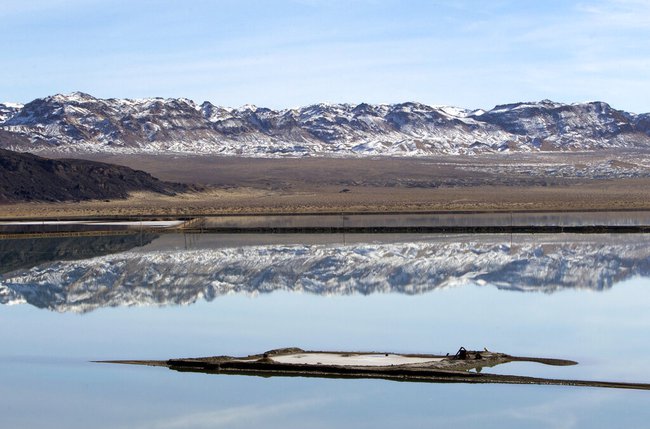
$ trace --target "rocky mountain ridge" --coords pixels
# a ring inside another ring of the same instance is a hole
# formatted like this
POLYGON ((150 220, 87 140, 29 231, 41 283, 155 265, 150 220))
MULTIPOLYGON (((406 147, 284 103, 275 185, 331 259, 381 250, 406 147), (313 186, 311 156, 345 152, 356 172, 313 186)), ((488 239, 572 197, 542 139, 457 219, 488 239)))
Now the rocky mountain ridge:
POLYGON ((126 153, 197 153, 270 157, 311 155, 358 156, 370 155, 419 156, 447 154, 472 154, 488 152, 527 152, 556 150, 583 151, 617 148, 650 148, 650 114, 634 114, 615 109, 603 102, 565 104, 548 101, 500 105, 488 111, 463 109, 410 102, 395 104, 319 104, 293 109, 276 110, 248 105, 237 108, 225 108, 206 101, 199 105, 188 99, 102 99, 78 92, 41 98, 24 105, 0 105, 0 147, 22 151, 126 153))

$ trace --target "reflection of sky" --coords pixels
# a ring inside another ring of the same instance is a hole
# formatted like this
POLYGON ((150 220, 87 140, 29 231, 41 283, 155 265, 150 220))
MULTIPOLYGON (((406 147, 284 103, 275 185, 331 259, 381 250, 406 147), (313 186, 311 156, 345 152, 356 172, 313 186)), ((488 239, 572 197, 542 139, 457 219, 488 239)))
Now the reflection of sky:
POLYGON ((645 341, 650 323, 648 280, 634 279, 601 293, 569 290, 550 295, 508 293, 489 287, 450 288, 419 296, 387 294, 324 297, 282 292, 252 298, 236 294, 186 307, 105 308, 85 315, 53 313, 28 306, 5 306, 1 308, 0 396, 5 404, 0 419, 2 427, 51 427, 107 427, 122 426, 147 428, 284 426, 321 427, 341 426, 370 427, 451 425, 461 427, 576 427, 642 426, 650 413, 644 405, 648 392, 557 387, 515 386, 433 385, 377 381, 262 378, 178 373, 160 368, 118 366, 86 363, 91 359, 164 359, 173 357, 255 353, 276 347, 295 346, 310 349, 451 353, 461 346, 478 349, 487 348, 512 354, 566 358, 581 361, 576 367, 550 367, 522 364, 484 370, 556 377, 650 382, 645 370, 650 348, 645 341))
POLYGON ((36 427, 42 425, 44 417, 49 418, 46 427, 213 428, 268 427, 341 427, 370 428, 399 427, 483 427, 487 428, 520 427, 542 428, 601 427, 642 427, 642 420, 649 417, 645 404, 648 392, 626 392, 591 389, 525 386, 438 385, 395 383, 366 380, 318 380, 287 378, 272 379, 176 373, 159 368, 127 368, 107 366, 97 370, 82 368, 61 370, 57 378, 48 378, 48 372, 38 370, 19 381, 26 388, 7 392, 6 387, 0 387, 6 406, 13 412, 2 417, 7 427, 36 427), (25 398, 21 399, 21 394, 38 392, 38 404, 25 398))

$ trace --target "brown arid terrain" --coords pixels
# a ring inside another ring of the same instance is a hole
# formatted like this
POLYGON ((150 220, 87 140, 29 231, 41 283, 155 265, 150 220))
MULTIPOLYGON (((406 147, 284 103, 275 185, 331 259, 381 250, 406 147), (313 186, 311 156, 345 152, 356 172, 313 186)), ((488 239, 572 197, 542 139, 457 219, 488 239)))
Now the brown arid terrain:
POLYGON ((117 155, 79 155, 87 159, 113 163, 143 170, 162 180, 206 185, 206 189, 172 196, 145 192, 131 192, 129 199, 54 203, 16 203, 0 205, 0 218, 29 218, 175 216, 222 214, 398 212, 471 211, 562 211, 585 210, 650 210, 650 170, 642 157, 633 158, 625 154, 537 153, 513 155, 498 154, 485 157, 450 156, 435 158, 301 158, 264 159, 204 156, 117 155))

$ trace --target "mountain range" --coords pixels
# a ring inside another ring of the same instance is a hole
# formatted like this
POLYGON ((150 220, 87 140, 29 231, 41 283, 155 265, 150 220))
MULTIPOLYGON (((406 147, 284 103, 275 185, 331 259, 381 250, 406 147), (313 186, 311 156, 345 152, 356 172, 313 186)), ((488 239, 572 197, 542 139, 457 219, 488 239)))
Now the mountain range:
POLYGON ((0 147, 11 150, 35 152, 120 153, 193 153, 267 157, 290 156, 362 156, 366 155, 421 156, 447 154, 473 154, 491 152, 588 151, 622 148, 650 149, 650 113, 635 114, 615 109, 603 102, 564 104, 550 101, 504 104, 487 111, 428 105, 412 102, 393 104, 317 104, 299 108, 278 110, 248 105, 237 108, 221 107, 206 101, 199 105, 188 99, 103 99, 79 92, 66 95, 59 94, 34 100, 24 105, 10 103, 0 104, 0 147))

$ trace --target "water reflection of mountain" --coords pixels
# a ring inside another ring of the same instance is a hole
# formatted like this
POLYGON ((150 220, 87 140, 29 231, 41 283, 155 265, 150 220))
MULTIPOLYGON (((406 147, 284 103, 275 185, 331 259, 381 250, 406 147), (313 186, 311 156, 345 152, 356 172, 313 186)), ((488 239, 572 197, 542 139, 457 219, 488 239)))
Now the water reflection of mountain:
POLYGON ((126 235, 102 236, 87 236, 58 238, 14 239, 0 240, 0 275, 21 269, 30 268, 48 262, 55 261, 76 260, 126 251, 149 243, 159 236, 154 234, 124 234, 126 235))
POLYGON ((516 242, 475 239, 467 241, 428 241, 401 243, 334 245, 329 244, 293 245, 289 244, 184 250, 131 251, 74 261, 57 261, 7 275, 0 281, 0 303, 26 303, 57 311, 87 312, 101 307, 113 306, 189 304, 201 299, 210 300, 228 293, 266 293, 278 290, 298 291, 320 295, 368 294, 382 292, 418 294, 438 288, 467 284, 492 284, 501 289, 552 292, 562 289, 579 289, 602 290, 625 278, 650 275, 650 236, 599 236, 587 239, 581 238, 569 242, 531 237, 516 242))

